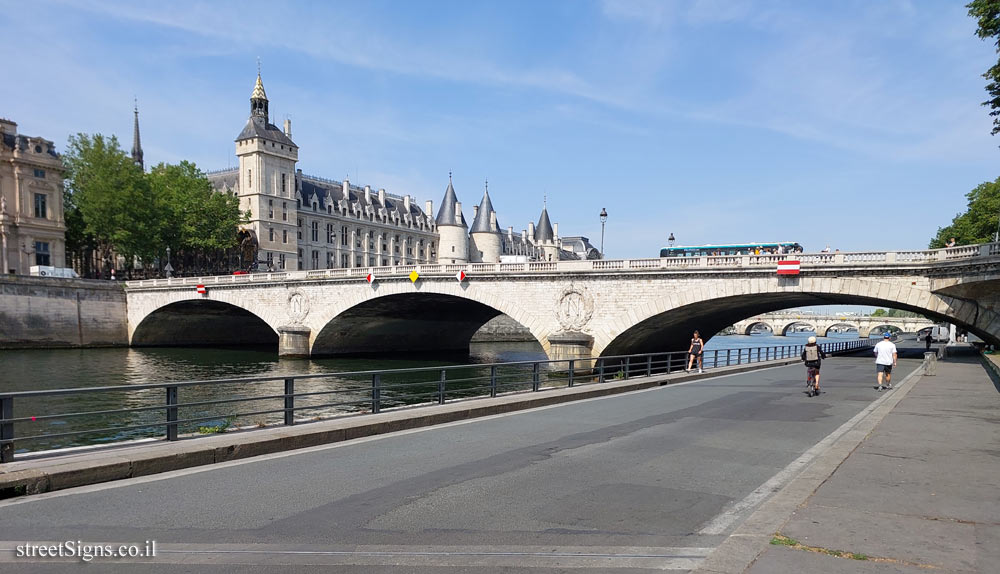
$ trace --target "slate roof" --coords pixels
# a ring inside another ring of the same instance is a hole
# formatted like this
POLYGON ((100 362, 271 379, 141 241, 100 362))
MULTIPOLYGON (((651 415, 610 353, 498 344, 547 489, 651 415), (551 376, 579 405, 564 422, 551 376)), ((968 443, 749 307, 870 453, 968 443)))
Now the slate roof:
MULTIPOLYGON (((302 211, 308 211, 311 207, 314 200, 324 209, 331 202, 338 202, 344 198, 343 183, 332 180, 323 179, 308 175, 300 174, 299 179, 300 186, 299 193, 302 200, 302 211)), ((370 194, 372 207, 376 209, 385 208, 391 220, 393 211, 398 213, 401 220, 407 212, 404 199, 386 194, 384 204, 379 203, 378 193, 373 190, 370 194)), ((349 185, 347 202, 357 202, 367 206, 364 188, 349 185)), ((409 213, 414 222, 424 216, 422 209, 418 206, 416 200, 411 197, 409 213)))
POLYGON ((235 141, 239 141, 258 137, 293 147, 297 147, 291 139, 285 135, 283 131, 276 126, 269 123, 263 118, 253 116, 248 119, 247 123, 235 141))
MULTIPOLYGON (((436 220, 438 226, 445 225, 455 226, 457 197, 451 181, 449 179, 449 184, 442 201, 441 206, 437 215, 436 220)), ((461 222, 460 226, 464 227, 468 227, 463 214, 459 214, 461 218, 461 222)))
POLYGON ((539 220, 535 228, 534 239, 537 241, 550 241, 554 240, 554 232, 546 208, 543 207, 539 220))
POLYGON ((487 190, 484 195, 469 233, 485 232, 490 233, 499 232, 499 220, 497 220, 497 231, 494 231, 490 224, 490 213, 495 213, 487 190))

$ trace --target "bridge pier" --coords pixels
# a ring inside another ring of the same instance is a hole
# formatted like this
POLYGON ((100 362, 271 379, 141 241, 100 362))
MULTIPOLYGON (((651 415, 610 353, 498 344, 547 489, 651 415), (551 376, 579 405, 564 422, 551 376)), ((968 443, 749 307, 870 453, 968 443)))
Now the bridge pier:
POLYGON ((279 344, 278 353, 279 357, 298 358, 308 358, 310 355, 310 340, 311 328, 300 325, 286 325, 278 328, 279 338, 279 344))
POLYGON ((592 352, 594 340, 593 337, 585 333, 573 331, 562 331, 546 337, 549 343, 549 350, 548 355, 551 360, 588 360, 592 359, 592 352))

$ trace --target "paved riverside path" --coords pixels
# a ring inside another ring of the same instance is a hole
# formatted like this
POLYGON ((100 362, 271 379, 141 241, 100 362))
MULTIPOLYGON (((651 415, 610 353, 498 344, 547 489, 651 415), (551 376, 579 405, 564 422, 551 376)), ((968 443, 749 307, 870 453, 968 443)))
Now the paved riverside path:
MULTIPOLYGON (((4 572, 61 572, 79 569, 40 559, 30 562, 14 557, 13 547, 31 541, 81 540, 86 543, 158 541, 158 556, 148 563, 99 560, 79 567, 104 572, 552 572, 648 572, 665 569, 682 572, 695 568, 754 509, 755 491, 766 483, 776 491, 790 475, 785 468, 881 396, 873 390, 874 368, 869 352, 857 357, 838 357, 823 364, 823 396, 806 398, 801 366, 783 367, 555 406, 141 478, 0 502, 0 569, 4 572)), ((896 373, 897 381, 919 365, 918 359, 902 359, 896 373)))
POLYGON ((953 358, 939 365, 937 377, 920 377, 913 386, 871 434, 812 496, 780 528, 780 534, 808 547, 862 554, 870 559, 863 561, 835 557, 824 553, 771 544, 747 572, 751 574, 834 573, 1000 573, 1000 379, 992 383, 977 358, 953 358))

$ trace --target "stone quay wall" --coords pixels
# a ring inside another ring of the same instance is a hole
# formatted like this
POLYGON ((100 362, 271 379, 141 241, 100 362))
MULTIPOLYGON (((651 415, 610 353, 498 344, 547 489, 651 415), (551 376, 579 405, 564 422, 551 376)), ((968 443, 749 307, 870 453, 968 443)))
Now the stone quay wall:
POLYGON ((472 342, 536 342, 536 340, 528 328, 525 327, 513 319, 506 315, 499 315, 488 322, 479 329, 472 337, 472 342))
POLYGON ((120 284, 106 281, 9 275, 0 275, 0 349, 128 346, 128 335, 125 293, 120 284))

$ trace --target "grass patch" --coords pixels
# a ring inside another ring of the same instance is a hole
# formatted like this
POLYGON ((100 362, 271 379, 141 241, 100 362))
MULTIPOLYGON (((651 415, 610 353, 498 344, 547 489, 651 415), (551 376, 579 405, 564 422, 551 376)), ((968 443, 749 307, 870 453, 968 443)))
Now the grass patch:
POLYGON ((797 546, 800 544, 797 540, 778 534, 771 539, 770 544, 775 545, 793 546, 797 546))
POLYGON ((824 554, 835 557, 850 559, 861 561, 867 561, 871 558, 865 554, 805 545, 792 538, 777 533, 771 538, 770 545, 779 545, 798 550, 802 550, 824 554))
POLYGON ((217 425, 199 426, 198 431, 199 434, 218 434, 226 432, 232 425, 235 420, 236 416, 231 416, 226 418, 223 422, 217 425))

